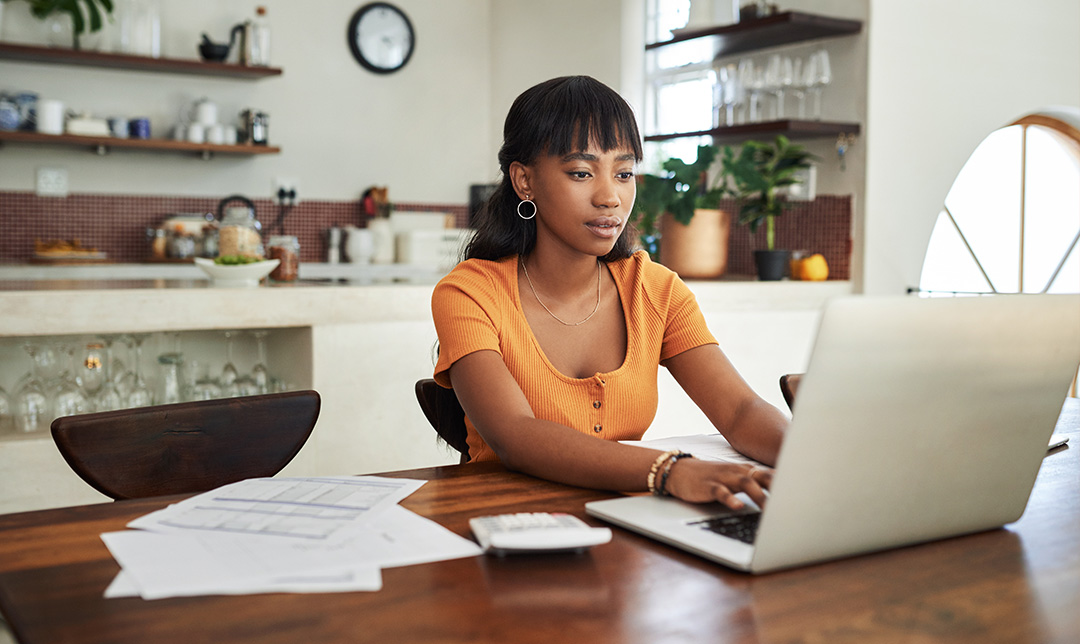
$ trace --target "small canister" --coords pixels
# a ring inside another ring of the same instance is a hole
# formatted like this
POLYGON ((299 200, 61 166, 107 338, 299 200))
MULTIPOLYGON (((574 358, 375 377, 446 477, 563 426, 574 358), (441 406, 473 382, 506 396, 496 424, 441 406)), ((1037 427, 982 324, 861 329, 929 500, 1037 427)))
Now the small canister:
POLYGON ((241 114, 241 119, 244 129, 244 142, 253 145, 268 145, 268 114, 254 109, 246 109, 241 114))
POLYGON ((285 282, 296 281, 298 274, 299 256, 300 248, 297 236, 282 236, 271 236, 268 245, 268 258, 281 260, 279 264, 268 276, 274 281, 285 282))

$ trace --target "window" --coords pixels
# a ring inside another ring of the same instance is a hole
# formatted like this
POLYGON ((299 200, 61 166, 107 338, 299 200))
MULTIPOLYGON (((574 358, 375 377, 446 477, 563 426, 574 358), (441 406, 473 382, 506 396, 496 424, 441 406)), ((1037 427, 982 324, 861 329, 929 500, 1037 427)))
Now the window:
POLYGON ((950 189, 929 241, 918 290, 932 294, 978 293, 1080 293, 1080 110, 1073 108, 1062 108, 1025 117, 991 134, 974 151, 950 189))
MULTIPOLYGON (((707 130, 714 127, 714 92, 716 74, 712 67, 713 47, 703 38, 657 49, 646 57, 646 93, 645 126, 646 134, 689 132, 707 130)), ((674 31, 686 26, 690 12, 690 0, 649 0, 647 7, 647 43, 672 39, 674 31)), ((655 162, 668 158, 680 158, 692 163, 696 158, 698 145, 711 143, 710 137, 680 139, 659 143, 649 143, 650 149, 647 158, 655 162)))

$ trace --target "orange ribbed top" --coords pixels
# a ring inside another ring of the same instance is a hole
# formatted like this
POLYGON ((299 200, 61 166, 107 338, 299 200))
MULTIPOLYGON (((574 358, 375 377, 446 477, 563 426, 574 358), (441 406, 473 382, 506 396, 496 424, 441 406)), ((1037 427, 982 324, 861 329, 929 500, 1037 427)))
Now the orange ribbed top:
MULTIPOLYGON (((657 406, 657 372, 661 361, 697 346, 716 343, 691 292, 675 273, 654 262, 641 250, 628 259, 607 263, 617 286, 627 326, 627 353, 622 365, 614 371, 582 379, 565 376, 549 362, 529 326, 520 303, 517 275, 517 255, 494 261, 472 259, 462 262, 433 289, 432 310, 439 341, 439 356, 433 377, 441 386, 451 387, 448 370, 457 359, 479 350, 498 351, 529 402, 536 417, 566 425, 584 433, 610 440, 639 440, 654 418, 657 406)), ((495 456, 467 417, 469 453, 473 461, 496 460, 495 456)))

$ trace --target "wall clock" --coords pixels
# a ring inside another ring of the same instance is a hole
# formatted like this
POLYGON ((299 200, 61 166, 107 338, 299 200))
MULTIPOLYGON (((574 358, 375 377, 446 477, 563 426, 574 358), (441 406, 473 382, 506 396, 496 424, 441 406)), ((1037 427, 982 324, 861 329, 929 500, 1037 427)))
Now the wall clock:
POLYGON ((403 11, 393 5, 383 2, 374 2, 362 6, 352 17, 349 24, 347 36, 349 47, 356 60, 365 68, 375 73, 388 74, 401 69, 410 60, 415 48, 415 34, 412 24, 403 11))

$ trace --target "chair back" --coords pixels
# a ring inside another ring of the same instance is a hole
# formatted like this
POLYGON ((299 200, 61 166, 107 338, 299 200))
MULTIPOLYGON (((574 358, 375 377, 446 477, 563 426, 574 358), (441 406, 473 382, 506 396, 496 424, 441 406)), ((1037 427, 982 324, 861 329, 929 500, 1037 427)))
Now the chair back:
POLYGON ((783 396, 790 410, 794 413, 794 406, 796 394, 802 374, 786 374, 780 377, 779 385, 783 396))
POLYGON ((273 476, 286 466, 300 450, 312 432, 320 411, 321 399, 316 391, 300 391, 136 408, 55 418, 51 426, 52 435, 60 452, 74 471, 93 488, 115 500, 207 491, 226 484, 249 478, 273 476))
POLYGON ((422 379, 416 382, 415 391, 418 402, 427 419, 443 441, 461 454, 460 462, 465 463, 469 461, 465 415, 454 391, 440 386, 432 379, 422 379))

